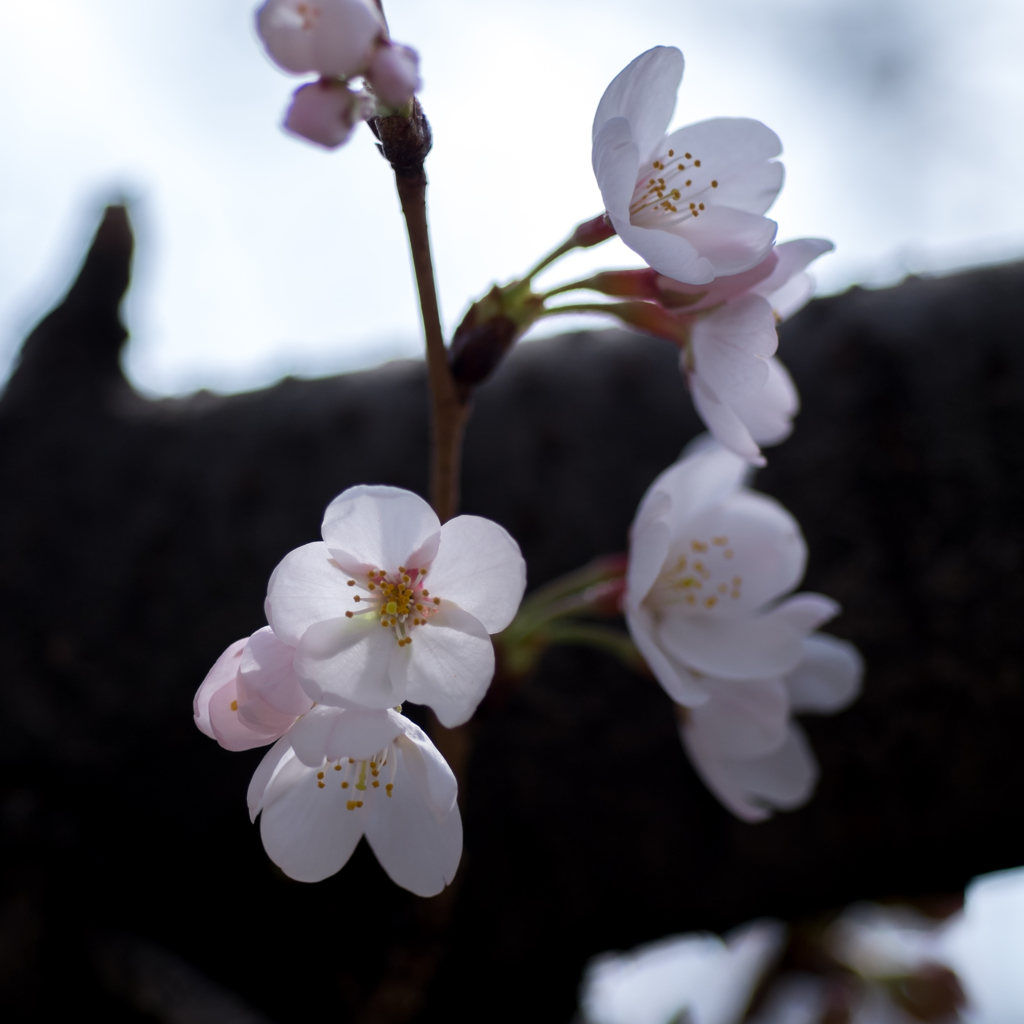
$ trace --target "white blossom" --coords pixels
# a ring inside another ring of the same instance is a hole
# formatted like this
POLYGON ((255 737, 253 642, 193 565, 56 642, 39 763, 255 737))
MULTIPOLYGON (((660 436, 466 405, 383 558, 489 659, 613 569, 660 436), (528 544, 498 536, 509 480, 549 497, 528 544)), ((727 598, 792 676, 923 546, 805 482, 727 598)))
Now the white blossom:
POLYGON ((363 835, 393 882, 421 896, 434 896, 450 883, 458 867, 462 848, 462 826, 457 802, 457 783, 449 767, 422 729, 395 711, 317 706, 301 718, 264 757, 250 784, 248 800, 252 821, 261 813, 261 834, 267 854, 289 877, 306 882, 318 882, 343 868, 363 835))
POLYGON ((594 171, 609 217, 621 239, 653 268, 674 280, 696 284, 711 282, 716 276, 740 274, 764 260, 771 248, 778 225, 765 217, 783 182, 783 166, 773 159, 782 151, 777 135, 758 121, 741 118, 718 118, 694 124, 665 135, 673 114, 684 65, 682 54, 673 47, 655 47, 636 58, 610 83, 598 106, 592 130, 594 171))
POLYGON ((476 516, 459 516, 442 525, 428 504, 415 494, 394 487, 358 486, 345 491, 327 508, 322 528, 324 541, 305 545, 287 555, 271 575, 266 606, 267 619, 282 642, 296 648, 294 666, 304 693, 317 704, 389 708, 406 700, 431 705, 442 723, 451 727, 467 720, 485 693, 494 672, 494 653, 489 634, 503 630, 514 617, 525 589, 525 565, 517 544, 501 526, 476 516))

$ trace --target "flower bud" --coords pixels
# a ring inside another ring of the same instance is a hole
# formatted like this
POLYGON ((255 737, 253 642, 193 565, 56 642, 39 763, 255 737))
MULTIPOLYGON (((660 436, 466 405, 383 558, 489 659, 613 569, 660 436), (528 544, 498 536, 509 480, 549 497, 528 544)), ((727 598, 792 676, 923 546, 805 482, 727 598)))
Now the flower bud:
POLYGON ((387 43, 379 47, 366 74, 366 78, 378 98, 383 105, 390 108, 400 108, 410 101, 413 95, 422 85, 418 73, 419 57, 415 50, 406 46, 387 43))
POLYGON ((592 219, 578 225, 565 248, 585 248, 599 244, 614 236, 617 232, 607 215, 603 213, 592 219))
POLYGON ((347 141, 356 123, 361 120, 368 108, 368 98, 365 94, 354 92, 336 80, 320 79, 319 81, 302 86, 295 93, 284 122, 286 130, 311 142, 330 149, 340 146, 347 141))

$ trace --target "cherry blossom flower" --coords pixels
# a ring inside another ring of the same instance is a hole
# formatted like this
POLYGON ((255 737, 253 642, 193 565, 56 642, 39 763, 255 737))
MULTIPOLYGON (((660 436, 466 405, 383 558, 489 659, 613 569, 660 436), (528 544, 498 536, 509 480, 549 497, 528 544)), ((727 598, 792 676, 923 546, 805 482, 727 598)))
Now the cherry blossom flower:
POLYGON ((790 810, 804 804, 814 791, 819 768, 802 728, 790 719, 793 713, 831 714, 845 707, 858 696, 864 662, 852 644, 824 634, 814 634, 803 641, 803 657, 794 670, 784 676, 745 680, 703 679, 710 696, 707 702, 684 712, 680 729, 683 744, 700 777, 717 798, 737 817, 752 822, 767 819, 775 809, 790 810))
POLYGON ((360 485, 344 492, 329 505, 322 525, 323 542, 307 544, 287 555, 271 575, 266 606, 267 618, 281 642, 296 648, 294 666, 303 690, 315 703, 333 706, 357 705, 384 709, 408 700, 431 705, 442 723, 452 727, 468 719, 486 691, 494 672, 494 653, 489 635, 505 628, 514 617, 525 588, 525 565, 516 542, 497 524, 475 516, 459 516, 442 525, 428 504, 413 493, 393 487, 360 485))
POLYGON ((807 549, 795 519, 774 500, 743 487, 747 462, 710 440, 703 447, 662 473, 645 494, 632 527, 624 609, 631 636, 657 679, 676 703, 697 708, 711 699, 711 680, 741 681, 781 676, 793 671, 804 657, 804 638, 839 610, 832 600, 812 593, 783 597, 802 579, 807 549))
POLYGON ((764 216, 782 186, 783 166, 773 159, 782 152, 777 135, 758 121, 740 118, 718 118, 694 124, 665 135, 673 114, 684 65, 682 54, 673 47, 656 47, 639 56, 610 83, 599 104, 592 129, 594 170, 609 216, 621 239, 653 268, 675 280, 695 284, 708 283, 718 276, 740 274, 764 260, 774 241, 777 225, 764 216))
POLYGON ((671 1021, 684 1021, 688 1024, 738 1024, 766 970, 781 953, 786 931, 779 921, 760 920, 739 927, 723 939, 707 934, 691 934, 669 937, 622 954, 603 954, 590 961, 581 986, 580 1005, 585 1024, 664 1024, 671 1021))
POLYGON ((268 744, 278 739, 312 706, 312 701, 302 692, 292 666, 294 649, 282 644, 268 626, 248 638, 237 641, 229 646, 216 662, 197 692, 194 701, 194 718, 198 729, 227 749, 237 751, 268 744))
POLYGON ((329 149, 338 147, 346 142, 357 123, 366 117, 373 103, 366 94, 349 89, 345 84, 336 80, 323 78, 317 81, 302 86, 294 92, 292 103, 285 117, 284 126, 291 133, 329 149))
POLYGON ((248 800, 252 821, 262 812, 261 834, 267 854, 290 878, 307 882, 320 881, 343 868, 363 835, 393 882, 421 896, 434 896, 453 880, 462 852, 462 830, 454 774, 424 732, 396 711, 318 706, 301 718, 264 757, 250 784, 248 800))

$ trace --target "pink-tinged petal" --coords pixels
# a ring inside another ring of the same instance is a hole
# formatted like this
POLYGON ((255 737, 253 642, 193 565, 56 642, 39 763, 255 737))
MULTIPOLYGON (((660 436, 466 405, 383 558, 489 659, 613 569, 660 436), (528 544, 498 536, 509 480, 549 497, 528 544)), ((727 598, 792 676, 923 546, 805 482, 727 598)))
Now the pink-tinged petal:
POLYGON ((688 373, 687 378, 695 408, 704 423, 718 442, 754 466, 764 466, 766 461, 748 429, 732 408, 720 400, 706 383, 698 375, 688 373))
POLYGON ((779 344, 770 303, 759 296, 747 295, 725 305, 694 325, 691 336, 695 374, 704 381, 719 400, 733 406, 756 395, 765 385, 769 373, 765 358, 774 354, 779 344))
POLYGON ((249 639, 244 638, 233 643, 220 655, 195 694, 193 706, 195 724, 208 738, 217 739, 210 720, 210 701, 215 692, 231 685, 233 691, 231 699, 236 699, 235 682, 243 652, 249 639))
POLYGON ((278 712, 295 717, 309 710, 311 701, 302 690, 294 671, 293 664, 295 648, 282 643, 270 627, 264 627, 252 635, 242 656, 239 670, 246 689, 249 695, 259 697, 278 712))
POLYGON ((388 486, 359 485, 348 489, 333 500, 326 510, 322 527, 324 540, 335 560, 349 573, 364 575, 372 570, 382 570, 394 575, 400 566, 422 568, 435 558, 440 540, 440 522, 428 503, 410 491, 388 486))
POLYGON ((444 818, 455 808, 458 790, 456 779, 450 767, 424 731, 408 719, 398 716, 403 733, 395 742, 403 753, 407 770, 422 799, 431 807, 439 821, 444 818))
POLYGON ((761 758, 738 761, 733 770, 735 781, 756 801, 778 809, 791 810, 804 804, 813 793, 819 774, 817 762, 803 731, 796 723, 790 722, 787 740, 778 750, 761 758))
POLYGON ((609 215, 622 241, 659 273, 680 282, 696 285, 708 284, 721 270, 717 271, 713 262, 693 241, 681 234, 671 233, 667 230, 637 226, 621 218, 609 210, 609 215))
POLYGON ((336 618, 350 608, 352 603, 347 591, 348 574, 335 562, 325 543, 313 542, 291 551, 274 570, 269 584, 267 602, 268 618, 276 636, 288 646, 297 647, 305 631, 315 623, 336 618))
POLYGON ((382 867, 394 882, 420 896, 433 896, 442 891, 454 878, 461 857, 463 838, 459 809, 455 806, 446 817, 439 818, 423 800, 412 782, 405 747, 397 747, 398 763, 391 796, 377 795, 366 823, 366 838, 382 867))
POLYGON ((684 71, 684 61, 682 53, 674 47, 657 46, 647 51, 635 59, 613 79, 605 91, 598 106, 592 129, 592 140, 596 141, 602 127, 610 120, 621 117, 628 122, 640 156, 645 159, 650 156, 661 141, 674 113, 677 95, 684 71))
MULTIPOLYGON (((247 697, 237 675, 233 682, 216 690, 211 696, 209 704, 210 723, 217 742, 227 750, 239 751, 265 745, 275 741, 287 727, 290 721, 282 728, 277 728, 277 723, 265 724, 243 719, 239 712, 247 697)), ((266 708, 267 713, 274 714, 271 709, 266 708)))
POLYGON ((419 75, 419 57, 415 50, 406 46, 394 44, 386 44, 378 48, 366 76, 378 98, 386 105, 392 108, 400 107, 409 101, 422 84, 419 75))
POLYGON ((770 207, 782 185, 782 164, 767 163, 782 153, 782 143, 776 134, 759 121, 745 118, 716 118, 689 125, 674 132, 665 141, 665 145, 680 153, 691 153, 694 160, 700 160, 699 168, 694 164, 687 167, 686 176, 693 183, 687 197, 692 198, 699 192, 706 201, 760 215, 770 207), (717 186, 708 188, 716 180, 717 186))
POLYGON ((326 750, 327 758, 335 761, 343 757, 350 757, 356 760, 366 760, 383 750, 401 734, 405 720, 392 709, 367 709, 350 707, 335 711, 335 725, 328 739, 326 750))
POLYGON ((718 594, 713 604, 686 613, 714 617, 732 618, 757 612, 769 602, 790 591, 802 578, 806 565, 807 549, 798 524, 791 514, 772 498, 745 490, 732 495, 720 506, 706 510, 690 519, 684 528, 676 532, 672 552, 688 557, 687 573, 701 573, 700 587, 693 587, 699 597, 718 594))
POLYGON ((592 165, 605 207, 616 228, 629 223, 629 208, 635 185, 639 162, 639 154, 628 124, 623 118, 614 118, 603 125, 595 140, 592 155, 592 165))
POLYGON ((651 489, 647 492, 630 530, 630 549, 626 580, 627 584, 627 602, 638 606, 647 595, 662 570, 668 555, 670 540, 670 532, 666 517, 670 511, 672 502, 670 496, 663 491, 651 489))
POLYGON ((798 664, 803 652, 802 646, 803 632, 794 628, 782 618, 772 613, 746 618, 730 619, 688 614, 675 605, 664 610, 656 635, 658 645, 696 672, 727 679, 756 679, 788 673, 798 664))
POLYGON ((369 0, 317 0, 316 4, 295 0, 267 0, 256 14, 257 30, 271 58, 284 70, 299 73, 314 71, 324 75, 346 78, 359 73, 367 67, 377 42, 385 33, 383 21, 375 5, 369 0))
POLYGON ((287 735, 281 738, 266 754, 255 771, 248 788, 247 801, 251 821, 254 821, 262 809, 267 788, 285 762, 295 757, 291 746, 290 739, 287 735))
POLYGON ((690 312, 696 312, 713 307, 738 297, 772 276, 779 258, 773 250, 765 259, 751 269, 740 274, 720 276, 705 285, 687 285, 662 276, 657 278, 656 285, 661 302, 670 308, 681 307, 690 312))
POLYGON ((490 633, 499 632, 511 622, 518 610, 526 585, 526 565, 516 541, 498 524, 480 517, 463 515, 455 518, 442 525, 440 543, 437 554, 430 566, 426 585, 432 594, 455 604, 478 619, 490 633))
POLYGON ((804 655, 799 665, 784 678, 793 712, 831 714, 844 708, 859 696, 864 672, 863 658, 853 644, 825 634, 815 634, 805 639, 803 645, 804 655))
POLYGON ((834 248, 833 242, 823 239, 808 238, 794 240, 776 245, 773 251, 777 258, 777 262, 770 276, 753 287, 753 291, 767 298, 804 270, 814 260, 834 248))
POLYGON ((809 592, 797 594, 776 606, 767 615, 784 622, 791 628, 801 633, 805 636, 841 613, 841 607, 836 601, 823 595, 809 592))
POLYGON ((709 694, 709 701, 691 711, 689 722, 692 734, 706 751, 712 751, 724 757, 748 758, 762 756, 779 749, 787 739, 787 726, 789 719, 788 691, 780 678, 752 680, 705 679, 705 686, 709 694))
POLYGON ((239 684, 240 698, 238 702, 237 716, 245 726, 267 737, 266 742, 279 738, 295 723, 296 715, 279 712, 257 696, 247 695, 243 700, 240 695, 244 689, 244 682, 240 677, 239 684))
POLYGON ((651 611, 643 607, 627 606, 625 616, 630 634, 638 650, 659 683, 672 700, 687 707, 698 707, 708 700, 709 696, 699 680, 675 659, 670 657, 659 645, 656 638, 656 629, 651 611))
POLYGON ((276 775, 267 787, 261 822, 261 835, 267 855, 289 877, 302 882, 318 882, 334 874, 347 862, 363 834, 373 799, 363 799, 363 807, 348 808, 354 802, 351 788, 343 791, 339 781, 328 777, 318 786, 317 768, 306 767, 298 758, 291 758, 282 764, 276 775))
POLYGON ((754 440, 760 445, 774 445, 786 439, 793 430, 792 420, 799 411, 799 397, 795 386, 788 372, 777 358, 769 357, 766 361, 768 368, 768 378, 762 390, 736 407, 736 413, 754 440))
POLYGON ((392 653, 391 676, 395 689, 406 699, 431 706, 442 724, 450 728, 468 721, 490 684, 495 666, 493 646, 486 629, 478 619, 456 606, 442 604, 438 613, 412 632, 412 643, 397 649, 392 653))
POLYGON ((389 670, 390 659, 397 648, 397 640, 392 629, 382 627, 376 614, 349 618, 342 617, 315 624, 306 631, 296 651, 294 666, 301 685, 309 697, 318 704, 342 706, 352 703, 368 708, 386 708, 394 706, 405 697, 392 686, 389 670))
MULTIPOLYGON (((679 227, 680 233, 699 253, 712 268, 713 276, 736 275, 751 269, 763 261, 771 251, 777 232, 777 223, 769 218, 727 206, 710 206, 697 217, 684 221, 679 227)), ((672 277, 677 276, 657 266, 658 271, 672 277)), ((683 282, 689 279, 679 276, 683 282)))
POLYGON ((322 79, 300 87, 294 93, 283 123, 286 130, 292 134, 328 149, 337 148, 346 142, 366 109, 365 97, 348 89, 345 85, 334 80, 322 79))

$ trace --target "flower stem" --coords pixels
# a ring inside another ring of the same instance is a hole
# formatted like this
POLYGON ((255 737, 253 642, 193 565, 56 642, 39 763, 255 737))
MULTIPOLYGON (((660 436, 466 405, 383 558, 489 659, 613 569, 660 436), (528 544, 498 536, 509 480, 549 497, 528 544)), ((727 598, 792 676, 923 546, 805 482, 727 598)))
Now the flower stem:
POLYGON ((426 175, 421 168, 413 173, 396 173, 396 184, 407 228, 422 317, 432 404, 431 504, 442 522, 452 518, 458 511, 462 440, 470 409, 469 403, 461 397, 451 374, 440 319, 433 269, 426 209, 426 175))

